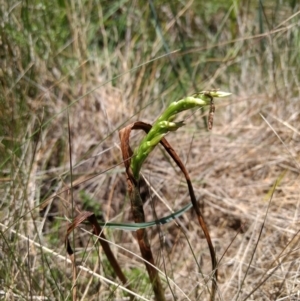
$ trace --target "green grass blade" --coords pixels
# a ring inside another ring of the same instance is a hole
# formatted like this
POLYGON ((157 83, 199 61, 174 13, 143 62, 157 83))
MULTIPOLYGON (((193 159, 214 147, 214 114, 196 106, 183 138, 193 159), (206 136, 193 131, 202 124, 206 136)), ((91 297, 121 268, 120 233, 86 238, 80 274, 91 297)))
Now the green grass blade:
POLYGON ((176 212, 157 220, 149 222, 141 223, 111 223, 99 222, 99 225, 105 227, 115 229, 119 229, 129 231, 135 231, 139 229, 143 229, 151 227, 156 225, 160 225, 168 223, 176 218, 180 216, 192 207, 192 203, 189 203, 189 204, 185 206, 176 212))

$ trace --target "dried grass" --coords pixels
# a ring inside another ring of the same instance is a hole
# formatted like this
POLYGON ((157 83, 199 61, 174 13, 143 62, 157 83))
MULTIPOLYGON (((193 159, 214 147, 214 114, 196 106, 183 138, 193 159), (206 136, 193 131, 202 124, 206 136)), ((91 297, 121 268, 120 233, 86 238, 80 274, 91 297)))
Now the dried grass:
MULTIPOLYGON (((200 111, 183 115, 187 125, 166 137, 189 169, 196 193, 202 206, 219 259, 219 282, 217 300, 297 300, 299 296, 299 144, 299 48, 299 21, 296 4, 293 12, 287 4, 280 12, 268 2, 264 11, 270 26, 272 16, 276 19, 269 30, 279 30, 260 37, 259 21, 255 21, 256 8, 250 6, 235 12, 235 17, 225 17, 224 9, 210 16, 211 20, 203 19, 195 15, 196 6, 178 8, 178 25, 189 43, 196 27, 207 38, 207 45, 196 39, 190 49, 149 62, 162 54, 166 42, 173 50, 181 47, 171 8, 166 4, 159 10, 161 31, 168 40, 164 42, 149 29, 148 10, 134 1, 132 10, 121 7, 110 13, 99 4, 95 6, 89 1, 87 7, 72 0, 69 5, 68 26, 71 31, 69 45, 49 46, 49 59, 35 53, 34 42, 28 42, 28 51, 33 57, 25 62, 22 45, 18 40, 23 24, 17 22, 21 7, 3 3, 3 10, 11 13, 5 24, 18 24, 14 38, 8 28, 1 38, 4 46, 5 63, 1 69, 3 76, 1 91, 1 172, 1 193, 0 296, 5 294, 4 300, 22 299, 29 300, 63 300, 71 298, 71 268, 67 260, 62 264, 59 258, 65 255, 63 241, 67 224, 65 217, 71 218, 73 205, 86 210, 100 210, 99 218, 129 221, 132 219, 126 194, 126 188, 118 135, 119 128, 133 120, 153 121, 170 100, 180 99, 179 81, 183 82, 188 91, 194 91, 193 82, 202 87, 219 87, 234 94, 230 100, 217 101, 213 131, 208 133, 203 127, 200 111), (115 24, 113 18, 118 18, 125 12, 130 12, 128 19, 140 26, 141 37, 135 28, 131 27, 118 42, 111 43, 120 28, 99 23, 103 53, 88 47, 90 34, 97 31, 89 27, 93 9, 115 24), (183 52, 190 60, 191 76, 184 67, 183 52), (225 21, 216 41, 213 31, 220 23, 219 19, 225 21), (70 155, 68 143, 68 119, 69 117, 72 148, 70 155), (175 76, 172 67, 178 61, 179 75, 175 76), (73 178, 70 177, 70 157, 72 158, 73 178)), ((158 265, 177 285, 165 283, 167 300, 189 300, 206 300, 209 295, 207 290, 211 272, 209 254, 205 242, 194 244, 203 236, 191 211, 179 219, 187 236, 173 223, 149 231, 158 265)), ((143 167, 143 175, 150 186, 142 188, 148 200, 144 206, 148 221, 154 219, 153 208, 159 217, 169 212, 156 195, 175 210, 188 203, 187 188, 177 168, 168 162, 162 150, 156 149, 143 167)), ((125 300, 122 291, 104 283, 97 275, 114 278, 101 251, 96 248, 92 238, 80 230, 76 235, 77 259, 94 274, 82 271, 78 277, 77 289, 82 299, 97 300, 125 300)), ((151 300, 151 291, 147 282, 134 233, 106 230, 115 255, 131 282, 134 292, 151 300)), ((138 134, 133 137, 133 146, 142 136, 138 134)), ((23 33, 22 39, 29 40, 30 34, 23 33)))

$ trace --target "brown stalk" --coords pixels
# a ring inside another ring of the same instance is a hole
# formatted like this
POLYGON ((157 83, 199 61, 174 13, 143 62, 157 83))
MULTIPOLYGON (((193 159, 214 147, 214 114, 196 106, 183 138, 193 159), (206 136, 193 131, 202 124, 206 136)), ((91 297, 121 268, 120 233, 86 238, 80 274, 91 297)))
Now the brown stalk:
MULTIPOLYGON (((121 148, 125 167, 126 169, 128 188, 130 198, 135 222, 145 222, 143 209, 137 181, 133 176, 130 166, 130 159, 133 153, 129 145, 129 138, 131 130, 144 130, 147 134, 152 127, 150 124, 138 121, 126 127, 120 131, 121 148)), ((179 157, 175 151, 164 137, 160 142, 172 158, 183 173, 187 183, 191 201, 201 227, 205 236, 209 248, 211 259, 213 273, 212 278, 212 287, 210 299, 214 301, 217 285, 217 277, 218 273, 216 256, 209 232, 202 213, 196 199, 191 180, 187 170, 179 157)), ((154 261, 152 255, 150 247, 145 230, 140 228, 138 236, 138 240, 142 254, 145 252, 145 256, 149 256, 151 260, 152 265, 154 261), (147 250, 147 253, 144 251, 147 250)), ((146 265, 150 278, 157 274, 156 270, 152 272, 152 267, 146 264, 146 265), (149 273, 149 268, 153 274, 153 275, 149 273)), ((157 275, 155 279, 159 279, 157 275)), ((162 298, 157 300, 163 300, 162 298)))
POLYGON ((208 118, 208 129, 211 130, 212 130, 214 117, 215 109, 214 101, 213 100, 213 96, 212 98, 211 96, 210 107, 208 118))
POLYGON ((202 213, 199 206, 195 196, 191 180, 189 175, 184 165, 180 159, 175 151, 167 141, 164 137, 161 142, 161 143, 172 158, 176 163, 183 173, 185 177, 187 183, 191 201, 194 209, 196 213, 198 220, 206 239, 209 248, 211 259, 213 275, 212 276, 212 283, 211 300, 214 300, 217 286, 217 279, 218 273, 216 256, 209 232, 202 213))
MULTIPOLYGON (((82 223, 87 220, 92 226, 93 230, 93 234, 97 236, 106 256, 110 263, 113 269, 117 276, 127 288, 131 290, 130 286, 127 281, 127 280, 120 267, 113 253, 110 248, 109 244, 103 231, 101 227, 98 223, 94 213, 93 212, 83 211, 78 214, 68 228, 67 233, 65 239, 65 243, 68 255, 69 255, 71 260, 73 264, 73 273, 76 277, 76 264, 74 260, 74 253, 72 248, 68 237, 71 232, 82 223)), ((133 300, 135 296, 131 295, 131 300, 133 300)))
MULTIPOLYGON (((131 203, 131 207, 135 223, 141 223, 145 222, 145 217, 143 207, 143 203, 140 194, 138 181, 134 177, 132 171, 130 167, 130 159, 132 155, 132 151, 129 144, 130 133, 132 129, 135 129, 135 123, 120 130, 119 135, 120 137, 122 154, 126 171, 127 184, 128 188, 128 192, 130 199, 131 203)), ((137 239, 143 259, 145 260, 145 264, 154 293, 155 297, 157 301, 162 301, 166 300, 164 295, 164 291, 161 283, 157 269, 155 268, 155 264, 149 241, 146 230, 144 229, 139 229, 136 231, 137 239)))

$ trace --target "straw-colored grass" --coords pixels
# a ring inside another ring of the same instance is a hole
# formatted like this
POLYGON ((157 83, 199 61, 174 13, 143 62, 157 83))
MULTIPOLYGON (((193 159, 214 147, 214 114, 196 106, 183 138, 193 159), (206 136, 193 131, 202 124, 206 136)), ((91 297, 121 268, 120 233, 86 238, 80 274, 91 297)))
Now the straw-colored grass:
MULTIPOLYGON (((56 1, 52 2, 1 0, 0 69, 1 90, 0 95, 0 300, 72 300, 72 268, 63 243, 68 223, 76 213, 76 209, 93 211, 100 220, 132 221, 118 134, 123 126, 138 120, 152 123, 169 103, 198 91, 215 88, 233 93, 232 97, 215 101, 216 109, 213 129, 209 133, 201 117, 209 112, 197 110, 180 115, 187 125, 166 137, 188 168, 219 259, 219 280, 216 300, 299 300, 299 198, 300 122, 299 81, 300 67, 299 4, 293 0, 283 4, 279 1, 216 1, 191 1, 187 3, 183 1, 56 1)), ((153 252, 159 269, 167 300, 209 300, 211 267, 208 248, 192 210, 180 217, 181 231, 174 222, 148 231, 153 252)), ((176 211, 189 202, 184 178, 159 146, 145 162, 142 171, 145 181, 140 189, 147 200, 144 206, 147 221, 170 213, 169 206, 176 211)), ((79 300, 124 300, 128 298, 94 239, 82 228, 73 233, 78 265, 77 293, 79 300)), ((134 233, 106 228, 105 232, 118 261, 129 280, 133 291, 143 300, 152 300, 153 295, 134 233)), ((132 147, 137 146, 144 134, 132 134, 132 147)))

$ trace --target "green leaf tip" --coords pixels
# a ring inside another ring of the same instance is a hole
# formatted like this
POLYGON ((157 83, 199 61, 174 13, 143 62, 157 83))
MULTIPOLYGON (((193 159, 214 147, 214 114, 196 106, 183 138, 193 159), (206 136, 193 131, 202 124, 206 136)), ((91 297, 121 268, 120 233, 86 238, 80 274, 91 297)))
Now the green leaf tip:
POLYGON ((169 131, 175 131, 179 128, 185 125, 183 121, 177 122, 164 121, 160 121, 158 124, 158 125, 162 130, 169 131))
POLYGON ((199 92, 194 94, 193 96, 196 98, 202 98, 204 96, 215 98, 221 98, 226 97, 231 95, 232 93, 222 91, 215 89, 211 90, 208 90, 199 92))

